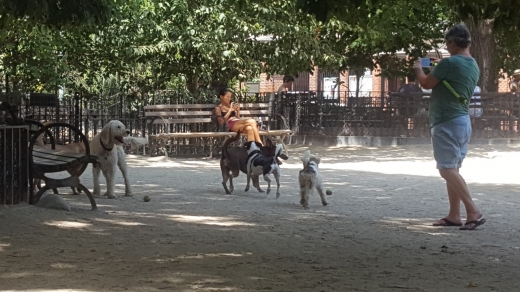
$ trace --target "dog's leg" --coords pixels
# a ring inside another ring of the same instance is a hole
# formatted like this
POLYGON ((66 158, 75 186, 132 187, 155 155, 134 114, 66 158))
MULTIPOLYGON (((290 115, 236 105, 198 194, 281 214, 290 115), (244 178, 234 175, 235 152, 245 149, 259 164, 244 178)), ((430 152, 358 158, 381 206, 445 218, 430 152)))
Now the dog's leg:
POLYGON ((103 173, 105 177, 107 186, 107 190, 105 194, 109 199, 113 199, 117 198, 117 197, 114 192, 115 186, 115 181, 116 165, 111 165, 110 168, 105 171, 103 171, 103 173))
POLYGON ((101 169, 96 167, 92 167, 93 183, 93 195, 96 196, 100 196, 100 187, 99 178, 101 169))
POLYGON ((273 174, 277 184, 277 187, 276 198, 279 198, 280 196, 280 172, 279 170, 275 170, 273 174))
POLYGON ((230 176, 228 171, 226 170, 222 170, 222 177, 223 179, 222 184, 227 195, 228 194, 232 194, 232 192, 233 190, 228 189, 227 185, 227 181, 230 180, 230 188, 233 189, 232 179, 230 176))
POLYGON ((271 190, 271 180, 268 176, 268 174, 265 174, 263 177, 266 182, 268 183, 267 194, 268 196, 271 190))
POLYGON ((323 187, 321 183, 321 182, 317 184, 316 188, 318 192, 321 199, 322 204, 323 206, 327 206, 328 204, 326 197, 323 191, 323 187))
POLYGON ((118 158, 117 164, 123 176, 125 185, 125 196, 127 196, 132 197, 132 193, 130 181, 129 181, 127 172, 126 155, 123 148, 119 146, 117 150, 118 158))
POLYGON ((252 174, 250 170, 248 170, 247 177, 247 182, 245 190, 246 193, 249 190, 250 186, 250 182, 252 174))
POLYGON ((259 181, 259 175, 254 175, 252 176, 253 186, 261 193, 265 192, 261 189, 259 181))
POLYGON ((229 179, 230 183, 230 187, 229 189, 232 194, 234 190, 233 178, 231 175, 229 179))
POLYGON ((301 198, 300 203, 305 209, 309 209, 309 203, 308 205, 309 199, 309 191, 308 186, 301 186, 300 191, 301 198))

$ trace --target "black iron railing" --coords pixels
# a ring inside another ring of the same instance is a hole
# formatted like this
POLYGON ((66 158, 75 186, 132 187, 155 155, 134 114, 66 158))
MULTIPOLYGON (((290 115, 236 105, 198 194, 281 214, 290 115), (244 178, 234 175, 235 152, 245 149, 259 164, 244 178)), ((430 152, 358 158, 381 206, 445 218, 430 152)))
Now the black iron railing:
POLYGON ((14 126, 0 125, 0 205, 11 204, 17 204, 21 202, 28 202, 29 180, 28 143, 29 141, 29 128, 26 126, 14 126))

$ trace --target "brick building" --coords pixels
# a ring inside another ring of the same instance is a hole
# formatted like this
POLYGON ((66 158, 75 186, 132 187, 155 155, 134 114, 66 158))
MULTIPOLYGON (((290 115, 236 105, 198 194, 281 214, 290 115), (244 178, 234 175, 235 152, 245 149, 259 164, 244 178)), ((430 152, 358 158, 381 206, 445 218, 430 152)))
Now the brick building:
MULTIPOLYGON (((321 71, 317 66, 312 74, 305 72, 296 77, 293 86, 292 91, 315 91, 320 92, 325 90, 327 81, 339 78, 342 83, 339 92, 341 97, 355 94, 357 78, 354 74, 350 74, 346 71, 340 73, 336 72, 321 71)), ((380 70, 369 70, 365 71, 365 75, 360 79, 360 89, 359 96, 366 96, 379 97, 383 95, 387 92, 396 92, 404 81, 397 78, 386 78, 379 76, 380 70)), ((283 75, 274 75, 268 80, 266 74, 262 74, 260 77, 259 92, 263 93, 268 92, 276 92, 283 82, 283 75)), ((509 92, 509 77, 499 77, 498 92, 509 92)), ((428 55, 430 57, 438 57, 437 52, 443 56, 448 58, 449 54, 444 48, 440 48, 435 51, 431 51, 428 55)), ((405 58, 406 56, 404 52, 399 52, 396 54, 400 57, 405 58)))

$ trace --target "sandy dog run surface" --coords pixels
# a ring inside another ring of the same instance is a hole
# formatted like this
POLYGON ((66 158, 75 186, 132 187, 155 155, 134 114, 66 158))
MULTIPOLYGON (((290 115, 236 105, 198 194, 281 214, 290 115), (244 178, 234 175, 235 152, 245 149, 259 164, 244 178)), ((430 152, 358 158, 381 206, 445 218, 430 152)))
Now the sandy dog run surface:
MULTIPOLYGON (((113 200, 98 198, 99 211, 90 211, 86 196, 64 195, 74 208, 72 212, 43 209, 27 205, 0 206, 0 291, 238 291, 519 291, 520 273, 519 205, 520 201, 520 149, 513 146, 489 146, 473 145, 461 171, 475 199, 488 221, 476 231, 460 231, 456 228, 430 227, 431 223, 445 215, 448 206, 444 183, 437 173, 429 145, 377 148, 346 147, 342 148, 312 148, 312 152, 322 157, 321 169, 326 187, 334 191, 327 207, 322 207, 317 195, 311 196, 309 211, 298 205, 298 174, 303 147, 291 147, 289 161, 282 166, 282 194, 279 199, 251 190, 245 194, 245 175, 238 176, 234 195, 224 195, 218 159, 148 157, 129 155, 130 177, 133 182, 134 197, 113 200), (152 197, 149 203, 142 201, 145 195, 152 197)), ((93 188, 90 168, 82 178, 88 188, 93 188)), ((122 196, 125 189, 119 173, 116 193, 122 196)))

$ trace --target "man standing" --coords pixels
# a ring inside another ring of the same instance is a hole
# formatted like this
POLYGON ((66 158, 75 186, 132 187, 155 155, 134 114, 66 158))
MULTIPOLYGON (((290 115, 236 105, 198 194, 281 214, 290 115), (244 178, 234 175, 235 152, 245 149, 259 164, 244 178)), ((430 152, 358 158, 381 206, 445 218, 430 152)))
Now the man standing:
POLYGON ((429 107, 429 118, 431 130, 433 152, 440 175, 446 182, 449 204, 449 211, 446 216, 433 223, 434 226, 461 226, 460 230, 474 230, 486 222, 481 211, 477 207, 474 202, 464 179, 459 172, 467 152, 472 130, 468 110, 468 106, 480 75, 478 65, 470 53, 471 35, 466 26, 459 24, 449 29, 445 36, 446 44, 450 57, 442 59, 434 68, 432 72, 427 75, 423 72, 421 61, 417 61, 414 65, 417 78, 423 88, 432 89, 432 95, 429 107), (466 221, 463 227, 460 211, 461 202, 466 210, 466 221))

